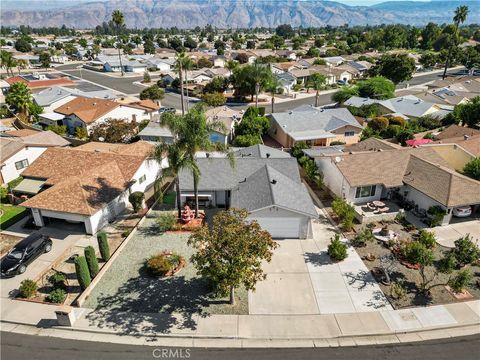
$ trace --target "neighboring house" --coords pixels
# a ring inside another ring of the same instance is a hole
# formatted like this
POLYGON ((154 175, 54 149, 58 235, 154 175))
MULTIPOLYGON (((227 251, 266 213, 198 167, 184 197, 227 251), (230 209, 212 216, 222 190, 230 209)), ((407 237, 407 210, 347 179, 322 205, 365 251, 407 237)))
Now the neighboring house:
POLYGON ((175 61, 174 59, 168 59, 150 58, 152 59, 148 59, 145 63, 147 65, 148 69, 153 68, 154 68, 159 71, 163 72, 167 72, 172 70, 172 67, 175 61))
POLYGON ((68 102, 76 98, 76 95, 74 95, 68 90, 59 86, 50 87, 32 95, 33 99, 37 105, 42 106, 44 110, 43 113, 51 113, 55 109, 68 102))
POLYGON ((205 114, 207 118, 207 122, 216 121, 222 123, 225 127, 225 131, 215 132, 210 135, 210 141, 217 142, 227 144, 233 139, 235 125, 240 122, 242 117, 242 113, 226 106, 221 106, 206 110, 205 114))
POLYGON ((170 144, 174 142, 173 135, 168 127, 160 125, 160 121, 158 119, 154 119, 149 122, 146 127, 139 132, 138 135, 140 139, 145 141, 152 142, 164 142, 170 144))
POLYGON ((91 98, 85 98, 79 97, 53 110, 55 113, 63 115, 65 117, 57 123, 63 125, 67 126, 69 133, 74 133, 77 127, 83 127, 89 132, 94 125, 101 123, 108 119, 120 119, 128 122, 133 121, 139 122, 143 120, 150 120, 150 113, 136 105, 124 104, 110 100, 91 98))
POLYGON ((146 100, 142 100, 133 102, 127 104, 128 107, 136 108, 144 111, 142 118, 142 120, 150 120, 154 119, 155 116, 158 115, 158 111, 160 108, 159 104, 149 99, 144 99, 146 100))
POLYGON ((203 70, 205 74, 213 78, 221 76, 227 78, 229 78, 231 74, 231 72, 230 70, 226 68, 221 67, 219 68, 213 68, 209 69, 207 68, 203 70))
POLYGON ((17 194, 25 193, 32 196, 21 205, 31 209, 36 226, 43 226, 54 220, 60 220, 82 224, 87 234, 94 234, 120 214, 129 206, 128 198, 131 193, 137 191, 146 192, 146 199, 152 194, 152 188, 156 178, 161 173, 161 168, 156 160, 149 158, 153 145, 141 141, 131 144, 118 144, 90 143, 71 149, 51 148, 44 152, 23 174, 24 179, 14 190, 17 194))
POLYGON ((277 56, 287 58, 288 60, 295 61, 297 58, 296 52, 295 51, 287 50, 278 50, 275 52, 277 56))
POLYGON ((293 62, 273 63, 270 64, 271 70, 273 74, 280 74, 284 72, 290 72, 295 69, 301 69, 301 65, 300 67, 296 62, 292 61, 293 62))
POLYGON ((453 144, 460 145, 464 149, 474 156, 479 157, 480 155, 480 130, 460 126, 453 124, 438 134, 434 136, 435 143, 440 144, 453 144))
POLYGON ((212 56, 210 60, 214 62, 213 63, 214 68, 224 68, 226 64, 226 58, 223 56, 212 56))
POLYGON ((467 127, 461 126, 454 124, 452 124, 442 131, 436 135, 435 136, 435 140, 444 140, 452 138, 455 138, 462 137, 460 138, 469 137, 480 135, 480 130, 467 127))
POLYGON ((13 55, 13 58, 16 60, 21 60, 26 61, 29 67, 35 66, 39 66, 40 64, 39 56, 37 55, 33 55, 23 54, 21 55, 13 55))
MULTIPOLYGON (((243 208, 249 211, 249 219, 256 221, 275 238, 308 238, 312 236, 312 229, 311 220, 318 217, 311 199, 300 177, 296 160, 284 152, 261 145, 254 146, 242 149, 236 153, 234 166, 230 166, 230 160, 224 157, 197 158, 197 163, 202 174, 198 182, 199 202, 203 205, 224 208, 243 208)), ((193 201, 193 178, 191 172, 186 170, 180 172, 179 176, 182 204, 193 201)))
POLYGON ((359 108, 364 105, 374 104, 375 103, 379 105, 380 109, 384 114, 391 113, 396 113, 401 114, 411 119, 417 119, 427 115, 438 118, 443 118, 450 112, 453 110, 453 106, 441 105, 424 101, 412 95, 400 97, 384 100, 379 100, 354 96, 344 102, 344 106, 351 106, 359 108))
POLYGON ((324 57, 323 60, 328 64, 326 65, 334 66, 338 66, 345 62, 345 60, 343 57, 339 56, 334 56, 332 57, 324 57))
POLYGON ((348 144, 352 144, 358 142, 363 128, 352 114, 345 108, 324 109, 320 108, 311 108, 271 114, 269 117, 271 125, 269 132, 270 136, 284 147, 290 148, 298 142, 302 141, 312 146, 328 146, 333 142, 342 142, 348 144))
POLYGON ((122 68, 126 72, 130 72, 143 73, 147 68, 147 64, 140 62, 136 60, 131 61, 130 59, 125 56, 121 56, 121 65, 118 56, 113 56, 99 55, 90 63, 94 65, 102 65, 105 72, 120 72, 122 68))
POLYGON ((0 171, 0 178, 1 184, 7 183, 19 177, 26 168, 31 164, 44 152, 49 148, 54 147, 62 147, 70 145, 68 141, 51 131, 46 132, 30 130, 26 129, 6 132, 1 134, 0 141, 0 156, 1 160, 0 171))
POLYGON ((406 148, 343 154, 336 154, 317 157, 316 163, 324 177, 324 182, 331 192, 355 204, 363 204, 370 201, 392 198, 393 194, 397 193, 413 203, 420 209, 428 210, 431 206, 439 206, 447 212, 441 224, 448 224, 451 220, 453 208, 469 205, 476 210, 480 203, 480 182, 462 175, 457 170, 473 157, 458 146, 442 146, 429 145, 416 148, 406 148))
POLYGON ((291 75, 295 77, 297 83, 306 84, 311 76, 316 73, 323 74, 326 78, 326 84, 333 84, 336 82, 336 78, 334 74, 327 68, 323 66, 314 65, 314 66, 308 68, 302 69, 294 69, 289 72, 291 75))
POLYGON ((45 88, 55 86, 72 86, 76 84, 67 77, 61 76, 60 77, 47 74, 26 74, 12 77, 5 79, 7 83, 11 85, 16 82, 22 82, 26 84, 30 89, 45 88))
POLYGON ((297 82, 297 79, 291 74, 287 72, 283 72, 283 73, 276 74, 274 75, 278 80, 285 93, 290 94, 290 93, 297 82))

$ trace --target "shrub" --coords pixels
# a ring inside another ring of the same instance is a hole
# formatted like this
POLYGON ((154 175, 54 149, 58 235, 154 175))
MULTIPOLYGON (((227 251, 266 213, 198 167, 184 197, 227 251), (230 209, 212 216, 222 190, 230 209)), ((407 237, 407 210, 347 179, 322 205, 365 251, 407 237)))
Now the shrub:
POLYGON ((3 200, 7 197, 8 191, 6 187, 0 186, 0 201, 1 199, 3 204, 4 201, 3 200))
POLYGON ((129 236, 131 232, 131 230, 125 230, 127 231, 123 231, 121 235, 124 239, 125 238, 129 236))
POLYGON ((384 130, 388 127, 389 123, 389 122, 388 118, 380 116, 372 119, 366 125, 374 130, 379 131, 384 130))
POLYGON ((337 197, 332 201, 332 209, 342 222, 342 225, 345 230, 351 230, 353 226, 353 222, 355 217, 355 210, 353 206, 347 203, 345 199, 337 197))
POLYGON ((172 264, 169 260, 166 255, 162 254, 161 254, 150 257, 147 261, 146 264, 146 268, 150 275, 155 276, 163 276, 169 271, 173 269, 173 265, 172 264))
POLYGON ((422 229, 421 231, 420 229, 418 241, 424 245, 429 249, 433 249, 436 245, 436 241, 435 234, 433 233, 422 229))
POLYGON ((60 304, 64 302, 67 294, 65 290, 60 288, 56 288, 49 293, 47 297, 47 301, 50 302, 60 304))
POLYGON ((254 135, 248 134, 246 135, 240 135, 236 136, 233 142, 234 145, 238 147, 246 147, 262 143, 261 137, 257 135, 254 135))
POLYGON ((99 250, 102 258, 105 262, 109 260, 110 256, 110 251, 106 233, 104 232, 99 232, 97 236, 98 246, 99 244, 99 250))
POLYGON ((372 229, 365 227, 351 240, 352 245, 358 247, 364 246, 369 242, 373 241, 374 237, 372 229))
POLYGON ((80 286, 82 290, 84 290, 90 285, 91 281, 91 279, 86 258, 83 256, 79 256, 75 258, 75 265, 76 275, 80 286))
POLYGON ((92 279, 97 275, 99 271, 99 267, 98 262, 96 255, 95 250, 92 246, 87 246, 84 250, 85 259, 86 259, 90 275, 92 279))
POLYGON ((174 214, 169 212, 163 212, 158 216, 157 220, 157 224, 160 231, 163 232, 171 230, 174 225, 176 224, 177 220, 174 214))
POLYGON ((445 210, 438 206, 431 206, 427 211, 427 212, 431 217, 431 222, 430 224, 432 227, 440 225, 443 219, 446 214, 445 210))
POLYGON ((143 75, 143 83, 149 83, 151 82, 151 78, 149 72, 147 71, 145 71, 143 75))
POLYGON ((397 282, 393 282, 391 285, 390 290, 390 294, 393 299, 400 300, 404 299, 407 295, 407 291, 402 283, 397 282))
POLYGON ((448 284, 452 289, 454 292, 459 293, 463 292, 466 288, 470 286, 473 280, 473 276, 470 270, 469 269, 465 269, 460 271, 454 276, 454 277, 449 280, 448 284))
POLYGON ((446 274, 451 274, 456 267, 457 265, 457 261, 453 253, 452 252, 448 252, 442 259, 440 259, 438 267, 440 272, 446 274))
POLYGON ((131 193, 129 196, 129 201, 131 204, 133 208, 134 212, 138 212, 142 207, 144 199, 144 193, 139 191, 138 191, 131 193))
POLYGON ((419 264, 423 266, 430 266, 433 262, 433 252, 427 248, 424 244, 417 241, 413 241, 406 244, 403 250, 403 253, 407 261, 412 264, 419 264))
POLYGON ((297 142, 296 142, 294 146, 292 146, 291 151, 292 156, 293 156, 298 159, 299 159, 304 156, 303 150, 306 149, 310 148, 309 147, 305 142, 301 141, 297 142))
POLYGON ((403 128, 406 126, 406 122, 404 118, 397 116, 391 116, 393 117, 389 117, 389 124, 392 125, 397 125, 403 128))
POLYGON ((479 260, 480 256, 480 251, 475 243, 471 239, 469 233, 464 237, 459 239, 454 242, 455 247, 452 251, 459 266, 463 266, 469 264, 471 264, 479 260))
POLYGON ((61 136, 65 136, 67 132, 67 127, 63 125, 49 125, 46 130, 49 130, 61 136))
POLYGON ((464 167, 463 170, 464 175, 465 175, 476 180, 480 180, 480 157, 476 157, 468 162, 464 167))
POLYGON ((29 298, 33 297, 36 293, 37 289, 37 285, 36 282, 30 279, 26 279, 21 282, 19 289, 19 293, 22 298, 29 298))
POLYGON ((49 281, 55 289, 66 289, 66 275, 62 273, 58 272, 55 272, 54 274, 49 277, 49 281))
POLYGON ((79 139, 83 140, 88 138, 88 133, 86 129, 82 127, 77 127, 75 130, 75 136, 79 139))
POLYGON ((217 106, 221 106, 225 104, 227 99, 226 98, 223 93, 208 93, 204 95, 203 95, 202 99, 207 105, 217 107, 217 106))
POLYGON ((331 242, 328 247, 328 255, 333 259, 337 261, 341 261, 347 258, 348 256, 347 250, 347 246, 343 243, 340 240, 340 235, 335 233, 335 237, 331 239, 331 242))

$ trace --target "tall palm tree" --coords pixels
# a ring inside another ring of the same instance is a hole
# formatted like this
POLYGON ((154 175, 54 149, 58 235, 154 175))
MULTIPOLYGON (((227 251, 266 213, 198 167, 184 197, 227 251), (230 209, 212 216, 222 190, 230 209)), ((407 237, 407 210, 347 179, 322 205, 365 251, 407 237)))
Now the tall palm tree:
POLYGON ((442 79, 445 79, 447 71, 451 58, 453 49, 457 44, 458 39, 459 35, 458 33, 459 29, 459 25, 465 21, 467 17, 469 11, 468 6, 462 5, 456 8, 454 18, 453 17, 455 32, 454 30, 453 38, 450 44, 448 53, 447 58, 445 62, 445 65, 443 74, 442 79))
POLYGON ((183 73, 183 68, 185 60, 187 57, 185 53, 183 52, 179 52, 181 53, 177 53, 175 59, 174 68, 177 72, 179 76, 180 88, 181 101, 181 105, 182 115, 185 115, 185 109, 184 94, 183 73))
MULTIPOLYGON (((196 162, 196 153, 199 151, 213 151, 222 152, 226 154, 230 161, 231 166, 234 166, 234 157, 232 152, 224 144, 213 143, 210 139, 211 132, 226 132, 225 125, 218 120, 207 121, 203 104, 199 103, 192 108, 186 115, 182 116, 171 114, 165 114, 161 120, 161 124, 169 127, 174 136, 176 144, 185 150, 191 160, 196 162)), ((195 216, 198 217, 199 210, 198 205, 198 183, 201 175, 200 171, 192 171, 193 179, 195 202, 195 216)))
POLYGON ((115 25, 117 30, 117 43, 118 55, 121 71, 121 75, 124 76, 124 72, 123 67, 121 56, 121 48, 120 33, 120 29, 125 26, 124 17, 123 13, 119 10, 114 10, 112 13, 112 21, 115 25))
POLYGON ((272 76, 270 68, 268 65, 260 64, 256 62, 250 68, 249 76, 255 87, 255 105, 258 109, 258 98, 261 87, 268 83, 272 76))
POLYGON ((187 55, 184 60, 183 63, 183 69, 185 72, 185 80, 187 88, 186 89, 186 109, 188 113, 189 108, 189 104, 188 85, 188 71, 192 69, 193 67, 193 63, 191 58, 187 55))
MULTIPOLYGON (((26 69, 28 67, 28 63, 27 61, 23 59, 18 59, 20 60, 16 60, 16 64, 15 64, 17 68, 19 76, 21 74, 21 70, 26 69)), ((13 69, 12 71, 12 76, 13 74, 13 69)))
POLYGON ((280 81, 275 77, 273 75, 271 79, 266 85, 265 88, 271 95, 271 112, 274 113, 275 93, 276 95, 277 90, 281 85, 280 81))
POLYGON ((13 58, 12 54, 6 51, 1 50, 1 53, 0 57, 1 67, 6 69, 7 73, 7 77, 8 76, 10 72, 13 77, 13 72, 12 68, 14 68, 17 64, 17 62, 15 58, 13 58))
POLYGON ((16 82, 11 85, 7 94, 5 100, 8 105, 16 107, 16 108, 20 113, 24 114, 26 118, 28 118, 29 108, 32 102, 32 99, 30 90, 25 83, 20 82, 16 82))
POLYGON ((322 74, 318 73, 313 73, 310 77, 308 81, 309 86, 315 90, 316 90, 315 103, 315 107, 318 107, 319 93, 320 89, 321 91, 326 81, 326 76, 322 74))
POLYGON ((179 177, 180 170, 191 170, 195 177, 198 177, 199 170, 195 161, 189 156, 184 148, 182 148, 180 144, 173 144, 159 143, 154 149, 151 155, 153 159, 155 159, 161 166, 166 154, 168 162, 168 167, 162 170, 161 175, 156 180, 154 185, 155 193, 159 199, 162 199, 163 195, 162 191, 166 181, 172 178, 174 179, 176 195, 177 213, 178 218, 181 219, 181 203, 179 177))

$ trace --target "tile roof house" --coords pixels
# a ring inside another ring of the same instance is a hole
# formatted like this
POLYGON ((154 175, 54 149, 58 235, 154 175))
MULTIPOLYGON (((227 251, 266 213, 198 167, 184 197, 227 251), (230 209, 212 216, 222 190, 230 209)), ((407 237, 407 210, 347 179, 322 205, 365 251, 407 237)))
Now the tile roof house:
POLYGON ((88 98, 78 97, 53 110, 56 113, 65 116, 58 125, 66 125, 68 129, 69 133, 74 133, 77 127, 83 127, 89 132, 94 125, 102 122, 110 118, 115 119, 120 119, 128 122, 135 121, 139 122, 143 120, 149 120, 153 111, 150 104, 148 109, 138 103, 126 104, 106 99, 88 98))
POLYGON ((312 146, 328 146, 333 142, 341 142, 351 144, 358 142, 360 134, 363 128, 352 114, 345 108, 326 109, 318 108, 310 108, 290 111, 288 112, 276 113, 269 115, 271 126, 269 131, 270 136, 284 147, 289 148, 293 146, 296 142, 303 141, 312 146))
POLYGON ((141 141, 133 144, 115 144, 91 143, 75 148, 70 149, 52 148, 43 153, 23 174, 24 179, 15 190, 19 192, 34 188, 33 195, 21 205, 31 209, 36 226, 44 226, 51 219, 57 219, 83 224, 86 233, 94 234, 106 224, 124 211, 128 206, 128 197, 130 193, 137 191, 145 192, 150 190, 162 168, 155 160, 148 158, 154 146, 141 141))
POLYGON ((412 202, 421 209, 427 210, 433 206, 439 206, 447 212, 441 224, 448 224, 452 216, 452 210, 457 207, 470 205, 476 208, 480 206, 480 182, 467 177, 458 172, 473 156, 460 147, 437 145, 428 145, 416 148, 373 149, 369 151, 316 156, 316 162, 324 177, 325 185, 335 194, 354 204, 362 204, 372 201, 392 198, 394 194, 400 194, 407 200, 412 202))
MULTIPOLYGON (((275 238, 307 238, 311 236, 311 219, 318 217, 311 199, 301 180, 295 158, 290 157, 287 153, 268 147, 256 145, 252 147, 241 149, 236 153, 235 164, 232 168, 228 159, 219 157, 197 158, 197 162, 202 174, 198 183, 199 195, 200 204, 229 208, 246 208, 250 214, 249 219, 256 221, 275 238)), ((182 203, 193 201, 193 179, 190 171, 182 171, 179 175, 182 203)))
POLYGON ((0 178, 1 184, 7 183, 19 177, 28 166, 32 163, 44 152, 49 148, 54 147, 64 147, 70 145, 68 141, 51 131, 35 131, 26 129, 24 130, 19 130, 2 133, 0 139, 0 178))
POLYGON ((36 76, 38 75, 18 75, 20 76, 15 76, 5 79, 7 83, 11 85, 16 82, 21 82, 26 84, 30 89, 45 88, 55 86, 71 86, 75 84, 70 78, 66 77, 48 77, 44 75, 36 76))

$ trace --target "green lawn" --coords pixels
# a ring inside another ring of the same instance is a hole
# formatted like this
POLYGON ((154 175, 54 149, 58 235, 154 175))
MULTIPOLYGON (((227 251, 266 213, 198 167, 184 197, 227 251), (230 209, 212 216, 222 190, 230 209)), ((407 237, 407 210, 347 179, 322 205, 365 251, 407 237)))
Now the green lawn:
POLYGON ((0 209, 2 213, 0 219, 0 227, 2 230, 7 228, 25 216, 29 211, 25 208, 20 206, 16 206, 7 204, 0 204, 0 209))

